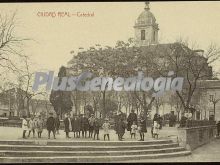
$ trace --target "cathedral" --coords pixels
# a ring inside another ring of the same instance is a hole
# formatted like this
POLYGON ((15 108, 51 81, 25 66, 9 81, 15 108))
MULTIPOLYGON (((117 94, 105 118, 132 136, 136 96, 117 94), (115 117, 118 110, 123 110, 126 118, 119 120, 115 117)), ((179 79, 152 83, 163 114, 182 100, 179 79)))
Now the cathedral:
MULTIPOLYGON (((181 48, 181 51, 194 51, 180 43, 158 43, 158 36, 159 26, 154 15, 150 10, 150 3, 146 1, 144 9, 140 14, 135 21, 133 28, 134 28, 134 42, 135 46, 140 48, 144 56, 147 56, 148 54, 153 52, 155 56, 159 56, 157 63, 163 67, 162 64, 166 63, 167 55, 172 54, 174 49, 172 49, 173 46, 177 46, 181 48)), ((196 102, 193 103, 196 110, 196 114, 193 119, 201 120, 210 118, 210 116, 213 116, 213 111, 215 111, 216 119, 220 119, 220 113, 218 113, 220 102, 214 106, 216 110, 213 110, 213 105, 210 101, 209 97, 214 96, 219 97, 220 90, 219 92, 220 85, 215 84, 220 84, 220 80, 212 80, 213 76, 212 67, 208 66, 207 59, 202 56, 198 53, 196 53, 196 61, 201 61, 205 64, 203 70, 206 76, 203 77, 195 91, 203 91, 200 95, 196 96, 196 102)), ((153 104, 151 111, 151 115, 157 113, 161 115, 172 113, 179 117, 176 118, 180 119, 181 115, 180 105, 174 105, 175 103, 170 103, 170 94, 168 93, 165 97, 165 104, 162 105, 156 108, 153 104)), ((71 75, 72 70, 71 69, 71 65, 73 64, 74 58, 68 62, 67 70, 71 75)), ((127 108, 121 106, 121 111, 130 113, 130 108, 127 112, 127 108)), ((80 109, 80 113, 83 113, 83 105, 79 104, 77 109, 80 109)), ((75 109, 73 105, 73 114, 75 109)), ((172 98, 171 101, 172 102, 172 98)))

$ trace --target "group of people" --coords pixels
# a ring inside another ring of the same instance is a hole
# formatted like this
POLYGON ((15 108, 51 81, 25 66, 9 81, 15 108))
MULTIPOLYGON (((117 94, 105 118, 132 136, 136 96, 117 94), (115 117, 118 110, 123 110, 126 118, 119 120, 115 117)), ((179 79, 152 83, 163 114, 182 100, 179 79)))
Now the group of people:
POLYGON ((136 138, 136 135, 139 131, 140 136, 140 140, 138 141, 144 141, 144 135, 147 131, 146 118, 146 116, 143 110, 140 114, 140 116, 136 116, 138 115, 133 111, 135 110, 131 110, 131 112, 126 120, 125 114, 124 116, 122 112, 121 112, 118 114, 115 120, 115 130, 118 135, 118 140, 122 141, 124 139, 123 136, 125 132, 126 129, 126 127, 128 132, 129 130, 131 138, 136 138))
POLYGON ((33 116, 29 119, 31 120, 27 120, 27 118, 25 115, 24 118, 22 122, 23 134, 23 138, 31 137, 30 136, 31 132, 32 133, 34 138, 35 136, 36 131, 37 133, 38 138, 41 138, 42 133, 44 125, 44 124, 43 120, 41 116, 33 116), (26 134, 26 133, 28 133, 27 137, 26 134))
MULTIPOLYGON (((23 116, 22 126, 23 132, 23 138, 25 139, 29 137, 30 137, 31 133, 33 134, 33 137, 35 137, 35 133, 37 133, 37 137, 40 138, 41 138, 44 126, 45 126, 44 121, 41 115, 37 116, 32 115, 30 119, 27 119, 27 116, 23 116), (27 135, 26 137, 26 133, 28 133, 27 135)), ((52 131, 55 139, 55 132, 57 131, 58 135, 59 133, 59 129, 60 123, 59 116, 58 116, 55 118, 52 117, 52 115, 51 113, 49 118, 48 118, 46 123, 48 132, 48 138, 50 138, 50 135, 52 131)))
MULTIPOLYGON (((63 121, 64 121, 64 129, 66 136, 66 138, 70 138, 70 132, 72 132, 74 138, 92 138, 95 140, 100 140, 99 135, 99 131, 102 127, 104 134, 103 132, 104 140, 110 140, 110 130, 111 126, 108 118, 105 118, 104 123, 100 123, 102 122, 92 114, 88 117, 84 114, 77 115, 73 115, 73 117, 68 113, 63 121)), ((122 141, 126 128, 130 133, 131 139, 134 138, 136 139, 136 134, 139 133, 140 135, 140 141, 144 141, 145 134, 147 131, 147 119, 146 115, 143 110, 138 117, 133 109, 127 118, 124 113, 120 112, 114 116, 114 127, 115 131, 118 136, 118 140, 122 141)), ((44 126, 44 122, 41 116, 32 116, 30 120, 27 120, 26 116, 25 116, 22 123, 23 133, 23 138, 31 137, 30 134, 33 133, 33 137, 35 137, 35 133, 36 131, 40 139, 44 126), (26 136, 26 131, 29 131, 27 137, 26 136)), ((55 119, 53 116, 53 113, 49 113, 49 116, 46 122, 46 126, 48 133, 48 139, 50 139, 51 133, 52 131, 54 139, 56 139, 56 133, 59 134, 60 121, 58 115, 55 119)), ((152 127, 151 133, 153 138, 158 138, 159 131, 162 127, 162 118, 157 114, 155 114, 152 127)))
POLYGON ((162 129, 162 121, 163 121, 162 117, 158 114, 157 113, 154 115, 153 122, 151 132, 153 138, 157 138, 158 139, 159 134, 159 130, 162 129))
POLYGON ((83 138, 87 138, 87 133, 89 133, 88 139, 89 138, 91 138, 99 140, 99 131, 101 127, 103 128, 104 132, 104 140, 105 140, 107 136, 109 141, 110 140, 109 133, 110 126, 109 121, 107 118, 105 119, 104 124, 101 124, 101 123, 98 118, 95 117, 94 114, 91 114, 90 118, 83 114, 78 115, 80 116, 74 115, 72 119, 70 114, 67 114, 66 118, 64 120, 64 126, 65 126, 64 130, 66 133, 66 138, 70 138, 69 133, 72 132, 74 133, 74 137, 76 138, 80 138, 81 134, 83 138))

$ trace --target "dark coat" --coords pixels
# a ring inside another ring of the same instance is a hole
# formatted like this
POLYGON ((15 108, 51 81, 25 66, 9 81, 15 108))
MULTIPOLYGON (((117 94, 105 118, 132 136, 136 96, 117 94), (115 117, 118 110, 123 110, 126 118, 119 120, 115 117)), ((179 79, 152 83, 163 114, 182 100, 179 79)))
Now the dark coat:
MULTIPOLYGON (((64 121, 64 128, 65 126, 64 131, 67 132, 73 131, 69 129, 69 125, 73 123, 71 121, 70 123, 68 118, 65 118, 64 121)), ((71 119, 70 118, 70 120, 71 120, 71 119)))
POLYGON ((87 117, 83 117, 81 121, 81 130, 86 131, 89 129, 89 122, 87 117))
POLYGON ((47 126, 47 130, 50 131, 54 131, 55 129, 55 121, 54 117, 49 117, 47 120, 46 124, 47 126))
POLYGON ((162 129, 163 123, 163 118, 161 117, 160 116, 158 122, 160 126, 159 129, 162 129))
POLYGON ((125 133, 126 125, 124 121, 120 120, 119 120, 117 124, 116 133, 119 134, 124 134, 125 133))
POLYGON ((99 131, 99 130, 101 126, 100 122, 97 120, 98 121, 94 121, 94 126, 93 124, 94 130, 95 131, 99 131))
POLYGON ((131 131, 131 124, 132 126, 133 122, 137 122, 137 114, 135 113, 130 113, 127 119, 128 124, 127 125, 127 130, 130 131, 131 131))
POLYGON ((139 121, 140 131, 140 132, 145 133, 147 132, 146 123, 146 119, 144 117, 140 117, 139 121))
POLYGON ((80 128, 81 124, 80 120, 77 116, 77 118, 73 118, 72 123, 72 131, 74 132, 78 132, 82 129, 80 128))
POLYGON ((182 115, 180 122, 180 127, 186 127, 187 117, 183 116, 182 115))
POLYGON ((217 125, 217 130, 220 130, 220 122, 218 122, 217 125))
POLYGON ((59 118, 55 118, 55 123, 56 129, 59 129, 60 125, 60 121, 59 118))

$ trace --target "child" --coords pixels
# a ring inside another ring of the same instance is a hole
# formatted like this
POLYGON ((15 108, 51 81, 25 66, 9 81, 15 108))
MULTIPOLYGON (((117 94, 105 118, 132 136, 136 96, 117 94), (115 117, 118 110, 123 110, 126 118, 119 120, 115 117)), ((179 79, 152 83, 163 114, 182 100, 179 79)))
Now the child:
POLYGON ((95 118, 94 125, 93 124, 94 128, 94 141, 96 136, 97 136, 97 140, 99 140, 99 130, 100 126, 99 122, 97 118, 95 118))
POLYGON ((153 130, 153 135, 154 139, 156 136, 158 140, 159 131, 159 128, 160 126, 158 122, 156 121, 154 121, 153 130))
POLYGON ((38 134, 38 138, 41 138, 41 136, 43 129, 43 124, 44 126, 43 121, 40 115, 39 116, 36 124, 36 128, 38 129, 36 129, 38 134))
POLYGON ((154 137, 153 131, 154 129, 154 123, 152 123, 151 128, 151 133, 153 139, 154 137))
POLYGON ((135 140, 136 138, 136 133, 138 128, 136 122, 134 121, 131 127, 131 140, 134 135, 135 140))
POLYGON ((108 139, 109 140, 110 140, 109 133, 110 125, 107 118, 106 120, 105 118, 105 121, 102 127, 104 131, 104 141, 107 135, 108 139))
POLYGON ((23 132, 23 138, 26 139, 26 135, 25 137, 26 132, 28 129, 28 122, 26 118, 26 116, 23 116, 22 126, 23 132))
POLYGON ((33 137, 35 137, 35 125, 36 123, 35 118, 33 115, 29 121, 29 132, 28 136, 29 138, 32 131, 33 133, 33 137))

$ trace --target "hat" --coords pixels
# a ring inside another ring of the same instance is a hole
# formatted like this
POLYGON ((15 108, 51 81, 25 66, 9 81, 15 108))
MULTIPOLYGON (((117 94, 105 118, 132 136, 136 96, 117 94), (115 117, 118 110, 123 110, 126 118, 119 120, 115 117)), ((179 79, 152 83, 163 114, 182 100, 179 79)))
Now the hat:
POLYGON ((53 113, 51 112, 48 113, 51 115, 53 115, 53 113))
POLYGON ((108 121, 108 118, 105 118, 105 121, 108 121))
POLYGON ((94 114, 91 114, 91 116, 94 116, 94 114))

